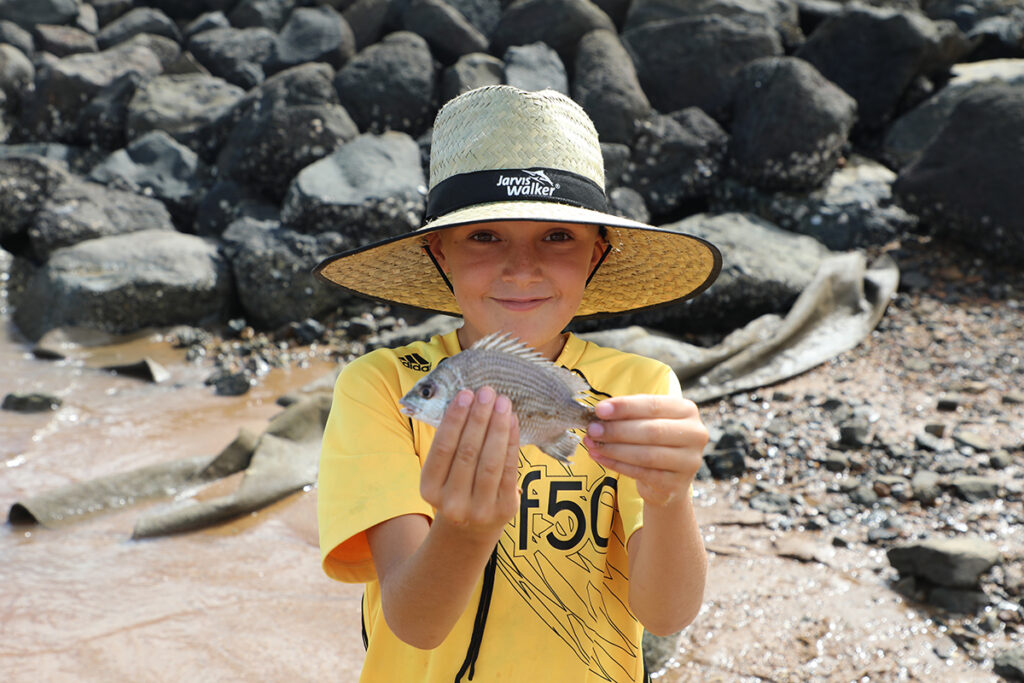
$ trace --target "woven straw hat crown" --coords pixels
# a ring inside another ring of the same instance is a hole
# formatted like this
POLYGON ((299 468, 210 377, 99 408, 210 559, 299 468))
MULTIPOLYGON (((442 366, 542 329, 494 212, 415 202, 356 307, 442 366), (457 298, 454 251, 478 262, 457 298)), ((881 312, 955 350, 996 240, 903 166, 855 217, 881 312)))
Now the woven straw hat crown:
POLYGON ((462 173, 486 170, 521 169, 538 167, 557 168, 584 176, 603 188, 605 184, 603 158, 596 129, 584 110, 572 100, 551 90, 528 92, 505 86, 486 86, 469 92, 448 102, 439 112, 434 123, 429 174, 430 188, 447 179, 462 173))

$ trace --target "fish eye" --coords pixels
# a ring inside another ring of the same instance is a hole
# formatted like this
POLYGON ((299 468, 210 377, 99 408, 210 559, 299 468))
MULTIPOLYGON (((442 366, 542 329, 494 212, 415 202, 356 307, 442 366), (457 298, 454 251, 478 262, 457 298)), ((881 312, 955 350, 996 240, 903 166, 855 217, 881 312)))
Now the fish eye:
POLYGON ((419 391, 419 395, 424 399, 428 399, 432 398, 435 393, 435 386, 431 383, 422 385, 419 391))

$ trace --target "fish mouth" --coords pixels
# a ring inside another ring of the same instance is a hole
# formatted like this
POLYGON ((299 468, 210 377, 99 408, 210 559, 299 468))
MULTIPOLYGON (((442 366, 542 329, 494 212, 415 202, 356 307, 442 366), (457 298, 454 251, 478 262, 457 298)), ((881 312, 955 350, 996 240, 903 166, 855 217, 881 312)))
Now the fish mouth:
POLYGON ((410 417, 415 416, 415 408, 408 404, 404 399, 399 399, 400 407, 400 412, 404 415, 410 417))

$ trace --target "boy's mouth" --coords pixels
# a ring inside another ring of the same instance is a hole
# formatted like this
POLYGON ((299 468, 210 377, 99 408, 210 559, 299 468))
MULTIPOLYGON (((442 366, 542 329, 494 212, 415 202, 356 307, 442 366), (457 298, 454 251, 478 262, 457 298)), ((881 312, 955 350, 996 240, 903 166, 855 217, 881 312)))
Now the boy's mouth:
POLYGON ((494 298, 493 300, 506 309, 516 311, 523 311, 530 310, 539 306, 546 302, 548 298, 494 298))

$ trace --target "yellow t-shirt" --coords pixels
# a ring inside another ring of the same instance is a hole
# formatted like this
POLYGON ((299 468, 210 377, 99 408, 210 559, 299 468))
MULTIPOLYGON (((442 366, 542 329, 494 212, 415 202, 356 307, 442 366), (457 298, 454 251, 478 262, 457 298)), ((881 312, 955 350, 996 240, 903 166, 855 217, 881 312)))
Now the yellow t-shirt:
MULTIPOLYGON (((489 611, 473 662, 474 683, 496 681, 606 681, 618 683, 643 680, 642 628, 628 608, 628 561, 625 544, 642 523, 643 504, 633 480, 600 467, 580 445, 570 466, 563 465, 531 445, 520 449, 519 481, 523 492, 519 512, 506 527, 498 546, 489 611)), ((396 349, 378 349, 349 364, 340 374, 324 437, 318 481, 318 517, 323 570, 336 580, 366 583, 363 622, 368 646, 361 680, 375 682, 453 682, 466 660, 474 630, 483 576, 467 608, 443 643, 433 650, 420 650, 396 638, 382 618, 380 588, 364 530, 398 515, 417 513, 432 518, 434 511, 419 495, 420 470, 429 450, 435 428, 400 414, 398 400, 442 359, 461 351, 455 332, 396 349)), ((680 393, 677 377, 661 362, 599 346, 570 335, 556 363, 582 375, 590 385, 594 402, 610 395, 680 393)))

